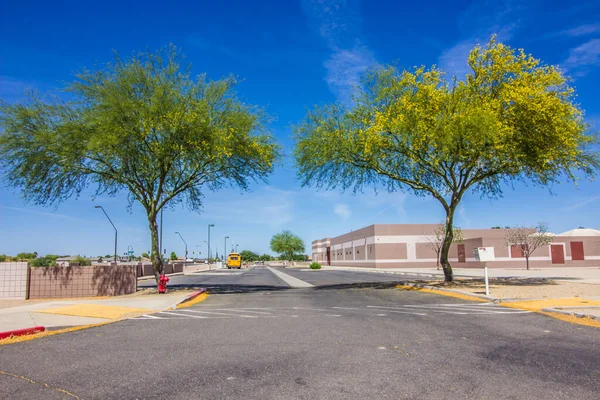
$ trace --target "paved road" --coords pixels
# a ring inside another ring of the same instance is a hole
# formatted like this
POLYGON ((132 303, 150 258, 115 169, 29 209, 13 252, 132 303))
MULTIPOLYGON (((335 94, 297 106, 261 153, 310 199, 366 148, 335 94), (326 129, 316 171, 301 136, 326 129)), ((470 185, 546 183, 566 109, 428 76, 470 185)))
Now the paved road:
MULTIPOLYGON (((268 267, 257 267, 241 270, 217 270, 186 275, 172 277, 169 283, 170 288, 197 288, 204 287, 209 289, 211 293, 226 293, 289 289, 290 285, 276 275, 268 267)), ((318 271, 305 271, 293 268, 271 268, 274 270, 301 280, 318 287, 336 287, 340 288, 349 287, 371 286, 375 284, 391 286, 400 281, 424 279, 417 276, 363 272, 322 270, 318 271)), ((139 283, 137 287, 155 287, 155 283, 151 279, 139 283)))
POLYGON ((207 300, 190 308, 132 319, 101 327, 0 347, 0 370, 13 375, 0 374, 0 399, 46 399, 73 398, 67 392, 82 399, 398 399, 427 399, 485 398, 494 399, 596 399, 600 389, 600 336, 597 329, 573 325, 544 316, 507 309, 491 304, 473 303, 436 295, 387 288, 335 289, 322 288, 261 291, 210 295, 207 300))

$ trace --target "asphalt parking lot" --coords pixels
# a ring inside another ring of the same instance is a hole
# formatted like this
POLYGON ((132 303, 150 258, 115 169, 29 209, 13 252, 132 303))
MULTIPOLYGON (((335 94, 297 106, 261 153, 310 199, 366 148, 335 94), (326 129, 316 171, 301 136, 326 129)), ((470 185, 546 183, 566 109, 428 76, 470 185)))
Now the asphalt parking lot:
POLYGON ((364 288, 341 288, 331 285, 304 289, 231 291, 211 295, 203 302, 188 308, 143 316, 104 326, 0 347, 1 370, 0 379, 0 398, 159 399, 241 398, 246 399, 328 399, 493 398, 596 399, 600 389, 600 336, 595 328, 573 325, 537 314, 508 309, 490 303, 475 303, 431 294, 404 291, 375 284, 364 288))

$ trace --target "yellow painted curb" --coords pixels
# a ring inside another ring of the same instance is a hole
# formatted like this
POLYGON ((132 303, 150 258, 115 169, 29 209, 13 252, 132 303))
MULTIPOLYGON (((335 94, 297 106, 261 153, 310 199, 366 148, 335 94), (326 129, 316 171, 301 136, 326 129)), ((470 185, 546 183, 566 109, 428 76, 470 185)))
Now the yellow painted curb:
POLYGON ((513 301, 500 303, 504 306, 538 312, 545 308, 558 307, 574 307, 581 306, 579 307, 600 306, 600 301, 590 300, 583 298, 572 297, 574 298, 559 298, 553 299, 533 300, 513 301))
POLYGON ((111 321, 107 322, 77 326, 56 330, 46 331, 31 335, 19 336, 11 338, 0 340, 0 345, 4 345, 27 341, 45 337, 53 336, 59 334, 78 331, 90 328, 97 327, 105 325, 110 324, 117 321, 111 321))
POLYGON ((203 301, 208 297, 208 293, 204 292, 193 299, 189 301, 184 303, 178 304, 176 308, 178 309, 190 307, 203 301))
POLYGON ((134 313, 146 313, 154 311, 150 309, 128 307, 93 304, 78 304, 68 306, 34 311, 37 312, 51 314, 86 317, 112 319, 118 319, 134 313))
POLYGON ((593 327, 600 328, 600 321, 587 317, 579 317, 572 315, 543 311, 541 310, 543 309, 555 307, 600 306, 600 301, 590 300, 583 298, 560 298, 556 299, 531 300, 508 302, 501 302, 499 304, 505 307, 526 310, 549 316, 553 318, 575 324, 593 327))
POLYGON ((439 295, 450 297, 457 298, 465 300, 480 302, 489 302, 489 300, 484 299, 474 296, 472 296, 460 293, 432 289, 406 285, 396 285, 396 288, 403 290, 413 291, 417 291, 427 293, 439 295))

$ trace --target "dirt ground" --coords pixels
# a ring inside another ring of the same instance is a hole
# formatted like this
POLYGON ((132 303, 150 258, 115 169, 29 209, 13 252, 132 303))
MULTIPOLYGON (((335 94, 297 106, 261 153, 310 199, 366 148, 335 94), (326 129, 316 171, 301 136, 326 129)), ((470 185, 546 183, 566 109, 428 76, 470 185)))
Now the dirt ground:
MULTIPOLYGON (((555 281, 544 279, 523 279, 506 278, 502 279, 491 279, 489 287, 490 291, 490 296, 502 299, 521 298, 539 299, 544 298, 573 297, 600 297, 600 285, 588 283, 576 283, 561 281, 555 281)), ((445 287, 472 293, 481 294, 485 294, 485 286, 483 280, 457 280, 455 285, 445 287)))

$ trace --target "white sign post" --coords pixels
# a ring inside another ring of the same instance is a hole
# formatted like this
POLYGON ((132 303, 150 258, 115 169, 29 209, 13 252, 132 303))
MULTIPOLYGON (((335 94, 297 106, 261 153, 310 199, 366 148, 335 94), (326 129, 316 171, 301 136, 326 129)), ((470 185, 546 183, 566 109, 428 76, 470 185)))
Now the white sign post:
POLYGON ((479 247, 474 249, 474 253, 476 261, 484 262, 484 280, 485 284, 486 296, 489 296, 489 284, 487 264, 488 261, 495 261, 494 247, 479 247))

